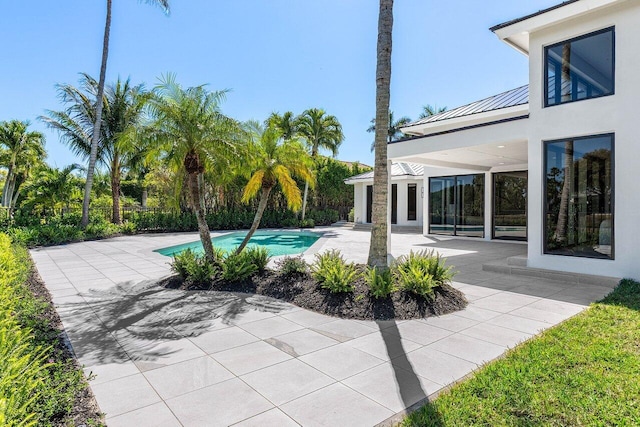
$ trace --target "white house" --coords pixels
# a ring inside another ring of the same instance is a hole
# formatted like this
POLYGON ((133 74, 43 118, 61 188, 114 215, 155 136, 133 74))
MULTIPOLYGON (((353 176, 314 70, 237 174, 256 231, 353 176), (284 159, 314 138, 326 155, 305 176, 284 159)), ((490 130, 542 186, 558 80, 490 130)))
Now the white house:
MULTIPOLYGON (((392 165, 390 172, 391 183, 390 200, 390 219, 392 224, 401 227, 422 227, 424 221, 423 217, 424 181, 422 165, 400 162, 392 165)), ((371 224, 372 210, 373 170, 344 180, 346 184, 354 185, 354 220, 356 224, 371 224)))
POLYGON ((533 14, 498 25, 491 29, 500 39, 529 58, 529 84, 407 125, 402 131, 411 137, 389 144, 388 160, 424 165, 423 229, 425 234, 441 234, 489 239, 525 240, 528 246, 527 265, 534 268, 617 277, 640 278, 639 246, 640 236, 640 181, 633 171, 640 168, 640 145, 636 123, 640 89, 640 0, 570 0, 533 14))

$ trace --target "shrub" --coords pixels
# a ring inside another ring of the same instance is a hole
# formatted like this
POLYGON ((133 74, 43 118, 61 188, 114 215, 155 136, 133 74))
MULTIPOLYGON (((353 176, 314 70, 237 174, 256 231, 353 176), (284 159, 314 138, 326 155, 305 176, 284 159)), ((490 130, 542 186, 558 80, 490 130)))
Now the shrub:
POLYGON ((315 227, 315 223, 313 219, 309 218, 306 219, 301 221, 300 223, 300 227, 303 228, 313 228, 315 227))
POLYGON ((291 257, 288 256, 276 262, 277 268, 279 272, 283 275, 287 276, 295 274, 300 275, 307 273, 309 267, 306 261, 301 256, 291 257))
POLYGON ((224 260, 222 266, 222 277, 223 279, 231 282, 244 280, 248 278, 258 270, 258 267, 252 262, 253 260, 247 251, 243 251, 238 254, 235 253, 235 251, 231 251, 224 260))
POLYGON ((323 253, 315 255, 316 260, 311 267, 313 277, 321 283, 321 287, 327 289, 332 293, 351 292, 354 290, 353 283, 358 277, 358 273, 353 263, 347 263, 338 250, 331 250, 323 253))
POLYGON ((120 229, 123 234, 130 235, 134 234, 137 232, 137 228, 135 223, 130 221, 125 221, 120 227, 120 229))
POLYGON ((364 278, 370 289, 371 294, 376 298, 383 298, 387 297, 397 289, 394 283, 393 276, 389 268, 381 269, 374 267, 368 267, 366 272, 364 278))
POLYGON ((196 253, 190 249, 188 249, 178 254, 174 255, 171 265, 171 269, 174 271, 188 283, 201 285, 210 282, 215 271, 217 269, 207 261, 205 256, 196 253))
POLYGON ((445 267, 445 260, 438 255, 433 251, 411 252, 407 255, 401 257, 394 263, 393 270, 393 275, 401 288, 418 295, 429 298, 434 297, 434 289, 446 283, 449 283, 454 275, 450 267, 445 267))
POLYGON ((354 222, 355 220, 355 209, 353 208, 351 208, 348 214, 348 221, 350 222, 354 222))
POLYGON ((66 419, 72 410, 76 395, 85 388, 82 371, 76 368, 73 361, 58 347, 52 345, 58 343, 59 330, 51 325, 45 312, 48 308, 48 304, 36 299, 26 285, 32 266, 28 253, 24 247, 15 244, 11 245, 9 237, 0 233, 0 425, 17 426, 44 425, 67 425, 66 419))
POLYGON ((244 250, 247 256, 250 260, 252 264, 256 266, 257 271, 261 273, 264 272, 271 257, 268 249, 262 246, 256 246, 258 245, 249 247, 244 250))

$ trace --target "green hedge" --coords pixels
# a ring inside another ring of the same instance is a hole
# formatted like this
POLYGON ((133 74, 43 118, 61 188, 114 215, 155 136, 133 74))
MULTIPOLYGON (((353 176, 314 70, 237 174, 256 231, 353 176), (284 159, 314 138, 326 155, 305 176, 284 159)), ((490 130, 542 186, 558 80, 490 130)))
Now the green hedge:
POLYGON ((37 426, 61 425, 71 412, 76 395, 86 387, 82 372, 62 350, 58 340, 58 330, 54 329, 44 315, 48 307, 47 303, 36 299, 26 285, 32 268, 32 264, 24 247, 11 244, 10 238, 5 234, 0 233, 0 425, 15 426, 37 426))

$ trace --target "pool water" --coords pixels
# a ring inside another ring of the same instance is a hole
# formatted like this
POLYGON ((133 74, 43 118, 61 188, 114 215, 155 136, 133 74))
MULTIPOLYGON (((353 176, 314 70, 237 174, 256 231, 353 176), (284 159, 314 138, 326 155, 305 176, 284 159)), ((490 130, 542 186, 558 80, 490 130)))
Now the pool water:
MULTIPOLYGON (((300 254, 306 250, 320 238, 320 234, 307 231, 256 231, 249 241, 248 246, 254 246, 259 245, 267 248, 271 256, 288 255, 300 254)), ((228 251, 232 250, 240 245, 247 233, 248 232, 235 232, 212 238, 212 242, 215 248, 219 248, 228 251)), ((198 253, 203 253, 202 242, 198 241, 183 244, 159 249, 154 251, 166 256, 172 256, 185 250, 190 249, 198 253)))

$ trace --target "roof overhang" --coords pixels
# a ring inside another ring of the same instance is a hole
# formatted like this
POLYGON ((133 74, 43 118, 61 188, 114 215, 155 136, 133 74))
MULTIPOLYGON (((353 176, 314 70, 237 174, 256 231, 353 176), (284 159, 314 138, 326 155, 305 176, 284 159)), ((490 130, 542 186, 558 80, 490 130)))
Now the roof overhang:
POLYGON ((529 37, 531 33, 556 25, 575 18, 627 0, 570 0, 530 15, 494 26, 490 30, 494 32, 498 38, 527 56, 529 52, 529 37))
MULTIPOLYGON (((423 175, 404 175, 400 176, 391 176, 390 178, 392 182, 397 181, 412 181, 410 180, 420 181, 423 179, 423 175)), ((373 182, 373 177, 367 178, 348 178, 344 180, 344 184, 353 185, 359 183, 368 183, 373 182)))
POLYGON ((455 118, 407 127, 401 129, 405 135, 416 136, 426 136, 459 129, 506 120, 523 116, 529 114, 529 108, 528 104, 514 106, 455 118))
POLYGON ((527 115, 490 124, 484 124, 457 130, 407 139, 394 142, 388 145, 388 158, 394 162, 405 162, 443 168, 463 169, 473 171, 498 171, 502 169, 527 167, 528 159, 528 145, 529 125, 527 115))

